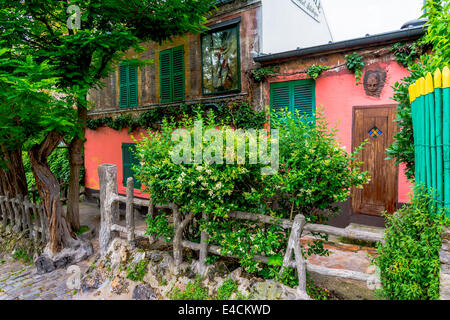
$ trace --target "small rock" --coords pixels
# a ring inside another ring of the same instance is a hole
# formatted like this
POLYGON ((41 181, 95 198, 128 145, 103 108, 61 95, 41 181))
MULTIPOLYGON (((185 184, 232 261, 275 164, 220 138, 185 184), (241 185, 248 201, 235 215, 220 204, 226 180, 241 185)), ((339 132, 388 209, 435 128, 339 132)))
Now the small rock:
POLYGON ((159 298, 155 289, 149 285, 144 284, 140 284, 135 287, 132 297, 135 300, 156 300, 159 298))
POLYGON ((120 262, 122 263, 126 263, 128 259, 128 251, 126 247, 122 246, 120 249, 119 254, 120 258, 120 262))
POLYGON ((240 267, 236 269, 229 275, 231 275, 231 279, 236 282, 241 277, 242 273, 242 268, 240 267))
POLYGON ((128 293, 128 282, 124 279, 117 277, 115 277, 112 282, 111 285, 111 289, 112 293, 117 294, 115 295, 120 295, 124 293, 128 293))

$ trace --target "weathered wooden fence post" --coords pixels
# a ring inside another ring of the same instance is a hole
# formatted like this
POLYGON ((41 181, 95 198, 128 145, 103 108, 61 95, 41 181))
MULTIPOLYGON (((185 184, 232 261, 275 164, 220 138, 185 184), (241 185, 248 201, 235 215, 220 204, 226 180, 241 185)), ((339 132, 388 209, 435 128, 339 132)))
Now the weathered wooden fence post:
POLYGON ((133 195, 134 189, 134 180, 131 176, 127 180, 127 188, 126 211, 126 221, 127 235, 127 239, 131 246, 134 247, 135 245, 135 229, 134 210, 134 206, 133 202, 134 194, 133 195))
POLYGON ((303 228, 306 222, 304 215, 298 214, 294 219, 294 220, 289 239, 288 244, 284 258, 282 267, 279 274, 282 274, 286 268, 292 265, 291 258, 293 252, 295 259, 295 265, 297 272, 299 283, 297 290, 298 294, 303 298, 309 298, 306 292, 306 263, 303 258, 301 251, 301 246, 300 241, 303 228))
POLYGON ((178 206, 174 204, 169 204, 173 212, 174 222, 174 229, 173 250, 174 260, 177 267, 181 265, 183 258, 183 253, 182 249, 183 247, 182 243, 183 239, 183 232, 188 223, 193 219, 194 215, 192 212, 188 213, 183 221, 182 216, 179 210, 178 206))
POLYGON ((10 203, 13 209, 14 213, 14 218, 15 222, 13 231, 14 230, 16 232, 21 232, 22 228, 21 217, 19 209, 19 207, 17 204, 16 198, 12 198, 14 199, 10 199, 9 203, 10 203))
POLYGON ((41 203, 38 210, 40 219, 41 227, 41 240, 44 244, 48 239, 48 225, 46 217, 44 210, 43 204, 41 203))
MULTIPOLYGON (((207 259, 208 251, 208 244, 209 236, 206 232, 202 231, 201 234, 201 239, 199 257, 199 271, 203 276, 207 272, 206 259, 207 259)), ((207 214, 203 213, 202 215, 202 219, 206 221, 208 217, 207 218, 207 214)))
POLYGON ((7 198, 5 196, 1 196, 0 199, 0 210, 2 214, 2 228, 5 229, 6 229, 7 224, 8 220, 8 212, 5 205, 5 202, 7 198))
POLYGON ((114 223, 119 220, 119 203, 117 200, 118 195, 117 182, 117 167, 112 164, 101 164, 98 170, 100 186, 100 205, 101 221, 99 234, 99 238, 101 253, 102 256, 106 254, 109 245, 112 240, 119 235, 117 231, 112 231, 111 228, 114 223))

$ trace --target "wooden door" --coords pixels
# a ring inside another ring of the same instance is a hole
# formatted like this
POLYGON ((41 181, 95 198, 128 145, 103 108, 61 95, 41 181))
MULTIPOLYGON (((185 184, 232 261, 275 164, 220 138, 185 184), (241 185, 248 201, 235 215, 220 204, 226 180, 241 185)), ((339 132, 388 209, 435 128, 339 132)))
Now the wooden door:
POLYGON ((374 107, 355 107, 353 121, 353 149, 361 144, 364 140, 368 139, 369 143, 359 155, 359 159, 365 163, 362 166, 362 171, 369 171, 372 180, 361 189, 353 189, 352 208, 354 212, 361 214, 375 215, 378 216, 385 210, 390 213, 394 213, 397 207, 398 181, 398 169, 393 160, 385 160, 387 156, 386 152, 386 148, 393 143, 396 131, 395 116, 395 106, 378 106, 374 107))

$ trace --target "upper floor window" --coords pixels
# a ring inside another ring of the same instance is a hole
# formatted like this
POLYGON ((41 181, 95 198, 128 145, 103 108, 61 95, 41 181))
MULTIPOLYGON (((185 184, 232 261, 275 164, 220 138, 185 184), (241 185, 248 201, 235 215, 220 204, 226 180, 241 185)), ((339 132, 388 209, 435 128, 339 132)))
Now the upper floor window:
POLYGON ((164 103, 185 100, 185 75, 184 52, 184 47, 182 46, 177 47, 166 50, 160 52, 160 92, 161 102, 164 103))
POLYGON ((119 72, 120 94, 120 108, 137 107, 138 105, 138 94, 137 71, 137 67, 130 65, 126 63, 119 63, 119 72))
POLYGON ((282 110, 286 110, 293 114, 300 113, 302 117, 307 120, 314 119, 315 111, 315 82, 311 79, 306 79, 302 80, 290 81, 276 83, 272 83, 270 87, 270 100, 271 112, 276 112, 282 110))
POLYGON ((240 59, 239 23, 232 26, 228 26, 218 29, 213 29, 203 35, 201 40, 202 54, 202 81, 203 95, 216 94, 241 90, 240 59))

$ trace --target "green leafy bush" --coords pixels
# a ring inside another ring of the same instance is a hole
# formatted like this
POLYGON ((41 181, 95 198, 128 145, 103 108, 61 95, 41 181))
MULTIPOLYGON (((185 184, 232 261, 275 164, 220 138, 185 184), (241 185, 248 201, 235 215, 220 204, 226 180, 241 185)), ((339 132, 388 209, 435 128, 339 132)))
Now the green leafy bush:
POLYGON ((187 283, 186 287, 182 290, 176 287, 173 288, 169 294, 169 298, 172 300, 209 300, 208 290, 203 286, 201 277, 197 276, 194 282, 190 281, 187 283))
POLYGON ((147 266, 149 262, 147 259, 143 259, 137 263, 130 263, 130 264, 127 268, 126 273, 127 271, 127 278, 133 281, 143 281, 144 276, 147 272, 147 266))
POLYGON ((440 265, 439 252, 441 245, 441 232, 446 220, 445 215, 441 210, 437 210, 431 195, 420 187, 416 187, 415 194, 411 199, 411 203, 404 206, 394 215, 386 215, 387 223, 385 234, 385 244, 378 243, 378 255, 374 261, 379 268, 382 287, 380 294, 384 297, 393 300, 430 300, 439 299, 439 281, 440 265))
MULTIPOLYGON (((289 236, 283 228, 273 225, 250 223, 233 219, 228 216, 232 211, 242 211, 268 215, 277 218, 290 218, 299 213, 306 215, 309 221, 322 222, 326 220, 322 213, 334 213, 338 210, 334 203, 348 200, 352 186, 361 187, 368 180, 366 172, 360 172, 355 152, 349 154, 335 141, 336 129, 328 129, 328 125, 319 109, 315 124, 300 121, 288 114, 282 120, 273 115, 273 128, 280 128, 280 158, 281 170, 272 176, 267 176, 260 173, 265 164, 236 164, 237 153, 235 153, 234 164, 220 163, 184 164, 176 164, 172 161, 173 149, 179 141, 172 141, 172 134, 179 125, 188 131, 192 141, 194 141, 194 119, 202 123, 203 134, 209 129, 226 137, 226 132, 230 128, 217 121, 214 113, 210 112, 205 119, 200 113, 195 119, 186 117, 177 123, 164 119, 160 131, 151 131, 137 144, 137 155, 142 165, 134 167, 138 178, 145 186, 145 191, 151 194, 153 201, 158 204, 173 203, 177 204, 182 215, 194 214, 196 222, 189 227, 189 233, 184 236, 194 235, 198 237, 199 231, 205 231, 210 235, 209 242, 222 248, 221 254, 239 257, 239 262, 247 272, 254 273, 262 270, 261 264, 253 259, 256 254, 280 259, 284 254, 289 236), (203 212, 209 219, 202 219, 203 212)), ((168 223, 165 217, 147 217, 148 233, 159 236, 169 234, 168 223), (164 228, 158 231, 159 225, 164 228)), ((315 242, 305 254, 306 257, 312 254, 327 254, 320 240, 315 242)), ((204 138, 201 147, 204 153, 210 147, 204 138)), ((226 151, 226 141, 223 141, 223 150, 226 151)), ((191 152, 186 152, 193 158, 191 144, 191 152)), ((247 147, 246 160, 250 152, 247 147)))
POLYGON ((240 292, 239 292, 237 283, 230 278, 229 278, 222 283, 220 287, 218 287, 216 293, 211 296, 209 295, 208 290, 202 283, 202 279, 200 275, 197 275, 196 279, 193 282, 189 281, 184 289, 182 290, 176 287, 171 290, 169 294, 169 298, 173 300, 231 300, 233 294, 235 295, 234 300, 246 300, 249 299, 240 292))
POLYGON ((326 218, 319 213, 326 211, 335 213, 340 209, 334 204, 346 201, 350 196, 352 187, 362 188, 364 184, 368 182, 368 172, 361 172, 360 167, 362 163, 358 160, 357 155, 367 142, 356 148, 354 152, 348 153, 337 140, 337 127, 330 128, 323 114, 323 107, 318 107, 314 121, 305 121, 306 117, 299 112, 295 116, 288 112, 282 112, 272 115, 272 127, 280 130, 280 173, 271 177, 271 184, 279 197, 278 202, 283 206, 285 212, 289 212, 290 218, 298 214, 304 214, 309 221, 319 222, 326 218))
POLYGON ((154 217, 148 215, 146 218, 147 229, 146 232, 147 235, 154 235, 160 238, 160 237, 164 238, 166 242, 170 242, 173 238, 174 232, 173 227, 169 223, 167 215, 163 213, 154 217))

